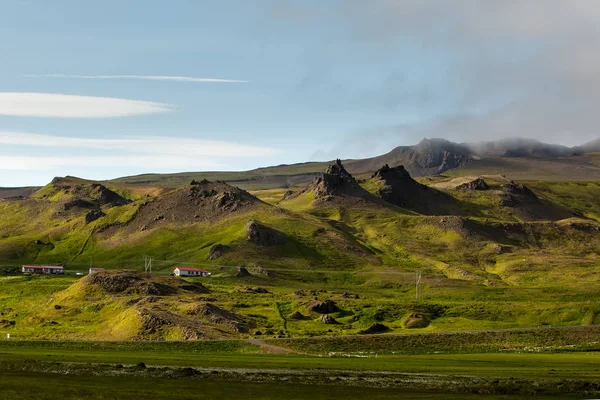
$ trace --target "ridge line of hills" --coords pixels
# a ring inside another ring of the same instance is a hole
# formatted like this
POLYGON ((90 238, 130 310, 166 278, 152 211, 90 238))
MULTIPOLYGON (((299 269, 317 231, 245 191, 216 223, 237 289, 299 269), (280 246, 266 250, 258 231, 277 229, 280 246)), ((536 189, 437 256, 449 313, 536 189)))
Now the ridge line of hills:
MULTIPOLYGON (((415 177, 431 176, 447 172, 460 175, 479 174, 480 170, 485 174, 495 174, 502 173, 514 179, 528 179, 555 180, 560 177, 577 180, 600 180, 600 155, 592 154, 600 151, 600 139, 575 147, 548 144, 532 139, 515 138, 495 141, 472 143, 456 143, 443 139, 424 139, 416 145, 397 147, 383 155, 362 159, 352 159, 342 160, 346 168, 353 175, 371 174, 385 164, 392 167, 403 165, 410 174, 415 177), (523 170, 529 170, 529 176, 523 176, 523 170), (527 164, 527 168, 523 169, 523 164, 527 164)), ((200 172, 187 172, 168 174, 153 173, 117 178, 109 182, 145 185, 180 186, 194 179, 222 180, 248 190, 290 187, 308 184, 314 177, 321 176, 323 172, 334 160, 321 162, 306 162, 294 164, 285 164, 246 171, 220 172, 216 171, 200 172)))
POLYGON ((0 309, 4 313, 0 333, 9 332, 17 337, 110 340, 194 340, 204 338, 245 337, 258 332, 280 336, 337 335, 417 329, 446 330, 520 326, 598 324, 600 315, 595 298, 600 281, 597 250, 600 246, 600 182, 515 182, 503 177, 430 177, 423 183, 414 179, 404 167, 384 164, 371 174, 358 178, 348 171, 343 162, 338 159, 306 186, 249 192, 221 181, 196 180, 175 188, 93 182, 71 177, 57 178, 31 196, 0 200, 0 259, 5 273, 17 275, 21 264, 61 264, 70 273, 87 271, 90 265, 108 269, 79 281, 74 275, 54 279, 8 276, 0 289, 0 309), (167 277, 176 265, 200 265, 211 271, 211 279, 191 278, 191 283, 167 277), (415 270, 424 271, 427 302, 414 302, 415 270), (142 254, 153 256, 153 276, 124 270, 141 270, 142 254))
MULTIPOLYGON (((342 160, 349 173, 365 178, 383 165, 394 167, 401 165, 414 177, 428 177, 446 173, 452 176, 469 175, 495 175, 502 174, 510 179, 523 180, 568 180, 585 181, 600 180, 600 139, 578 146, 570 147, 559 145, 547 144, 533 139, 514 138, 493 141, 470 143, 456 143, 443 139, 424 139, 416 145, 397 147, 383 155, 362 159, 342 160)), ((102 182, 131 185, 174 187, 182 186, 193 180, 223 181, 247 190, 258 190, 290 187, 307 185, 316 177, 320 176, 333 161, 307 162, 292 164, 284 164, 245 171, 213 171, 170 173, 151 173, 122 177, 102 182)), ((6 198, 30 195, 42 187, 0 187, 0 198, 6 198)))

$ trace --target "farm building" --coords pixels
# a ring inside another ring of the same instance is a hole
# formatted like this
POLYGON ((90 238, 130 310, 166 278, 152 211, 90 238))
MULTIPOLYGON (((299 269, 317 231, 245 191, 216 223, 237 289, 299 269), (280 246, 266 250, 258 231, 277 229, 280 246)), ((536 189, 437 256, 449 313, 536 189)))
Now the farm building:
POLYGON ((206 277, 211 276, 211 273, 208 271, 196 268, 181 267, 179 266, 174 269, 174 275, 177 276, 191 276, 206 277))
POLYGON ((91 274, 97 272, 103 271, 105 270, 104 268, 100 268, 90 267, 89 270, 89 274, 91 274))
POLYGON ((47 266, 35 265, 37 266, 29 265, 22 265, 22 273, 45 274, 63 274, 64 270, 63 266, 47 266))

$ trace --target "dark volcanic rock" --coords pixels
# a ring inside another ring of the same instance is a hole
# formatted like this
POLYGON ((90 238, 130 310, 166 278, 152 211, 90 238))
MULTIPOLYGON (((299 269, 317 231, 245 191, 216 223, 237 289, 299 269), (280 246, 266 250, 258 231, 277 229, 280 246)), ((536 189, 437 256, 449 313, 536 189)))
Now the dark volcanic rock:
POLYGON ((472 181, 461 184, 456 187, 457 190, 487 190, 490 188, 489 187, 485 181, 481 178, 477 178, 472 181))
POLYGON ((116 206, 123 205, 129 203, 129 201, 115 192, 107 188, 103 184, 95 183, 91 185, 91 197, 96 199, 102 205, 106 205, 110 204, 116 206))
POLYGON ((378 195, 387 202, 397 206, 413 210, 428 215, 436 215, 452 213, 453 211, 460 212, 460 207, 457 201, 447 194, 419 183, 411 177, 407 170, 402 166, 390 167, 386 164, 372 175, 372 179, 378 180, 383 184, 382 188, 378 190, 378 195))
POLYGON ((140 272, 128 271, 99 271, 86 277, 81 281, 85 285, 95 285, 100 287, 107 292, 113 294, 125 293, 127 294, 136 293, 140 295, 153 296, 162 296, 174 294, 181 290, 183 290, 194 293, 208 293, 208 289, 199 283, 191 284, 180 278, 167 277, 159 278, 150 277, 140 272))
POLYGON ((328 197, 350 192, 351 193, 362 189, 356 180, 346 170, 339 159, 337 159, 335 164, 330 165, 322 177, 316 178, 314 185, 315 199, 328 198, 328 197))
POLYGON ((511 182, 502 186, 502 193, 500 196, 500 205, 507 207, 516 207, 522 204, 540 203, 539 198, 535 194, 535 193, 525 186, 521 184, 517 184, 513 182, 511 182))
POLYGON ((297 311, 296 311, 290 315, 289 318, 291 319, 298 320, 302 320, 306 318, 301 312, 297 311))
POLYGON ((210 321, 216 324, 224 325, 237 332, 243 333, 247 333, 254 325, 251 321, 247 320, 243 317, 232 312, 221 308, 211 303, 203 303, 198 305, 188 312, 189 315, 200 316, 206 317, 210 321))
POLYGON ((269 246, 283 244, 285 240, 284 236, 279 232, 262 224, 258 222, 253 220, 249 220, 246 226, 245 230, 248 241, 258 245, 269 246))
POLYGON ((96 204, 88 200, 82 199, 74 199, 69 201, 68 201, 63 205, 63 209, 66 211, 76 208, 94 209, 98 207, 96 204))
POLYGON ((378 323, 375 323, 366 329, 359 332, 359 334, 373 334, 385 332, 389 330, 390 329, 386 326, 382 324, 378 323))
POLYGON ((312 311, 317 312, 323 314, 333 313, 339 311, 339 309, 336 304, 333 300, 326 300, 323 302, 319 302, 311 304, 309 308, 312 311))
POLYGON ((243 266, 238 266, 237 269, 236 277, 246 277, 251 276, 250 272, 243 266))
POLYGON ((221 257, 229 248, 230 247, 222 244, 216 244, 211 247, 211 248, 207 257, 207 260, 215 260, 221 257))
POLYGON ((99 210, 91 210, 86 214, 85 218, 86 224, 88 224, 106 215, 105 214, 102 210, 97 209, 99 210))

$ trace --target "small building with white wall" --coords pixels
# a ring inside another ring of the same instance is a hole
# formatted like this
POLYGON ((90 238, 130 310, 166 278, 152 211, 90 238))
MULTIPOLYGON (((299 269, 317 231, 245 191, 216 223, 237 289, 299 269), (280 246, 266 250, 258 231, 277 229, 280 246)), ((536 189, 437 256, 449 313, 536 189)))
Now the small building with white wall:
POLYGON ((202 269, 177 266, 174 270, 174 274, 175 276, 186 277, 207 277, 212 276, 210 272, 202 269))
POLYGON ((64 270, 63 266, 53 266, 33 265, 22 265, 22 273, 39 274, 64 274, 64 270))

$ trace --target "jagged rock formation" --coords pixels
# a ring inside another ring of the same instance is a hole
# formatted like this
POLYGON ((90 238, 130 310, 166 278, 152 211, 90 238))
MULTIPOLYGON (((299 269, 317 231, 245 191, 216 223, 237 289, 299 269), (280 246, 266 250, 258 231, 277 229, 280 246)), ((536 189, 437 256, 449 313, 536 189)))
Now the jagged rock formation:
POLYGON ((207 260, 211 260, 212 261, 217 259, 221 257, 229 248, 229 246, 221 244, 216 244, 211 247, 211 248, 207 257, 207 260))
POLYGON ((103 206, 121 206, 129 203, 130 201, 99 183, 90 183, 86 182, 78 183, 72 183, 68 178, 54 178, 51 184, 55 192, 61 192, 70 199, 65 202, 63 207, 65 211, 75 208, 85 208, 90 209, 99 208, 103 206))
POLYGON ((314 183, 314 187, 315 199, 329 198, 330 196, 334 196, 342 194, 355 193, 362 190, 358 183, 346 170, 339 159, 337 159, 335 164, 330 165, 322 177, 317 178, 314 183))
POLYGON ((382 186, 377 192, 380 197, 389 203, 425 214, 451 214, 460 208, 454 199, 450 196, 444 193, 421 184, 414 180, 403 166, 394 167, 390 167, 386 164, 372 175, 371 178, 379 182, 382 186))
POLYGON ((471 181, 467 182, 466 182, 456 186, 457 191, 458 190, 487 190, 490 188, 489 187, 485 181, 481 178, 477 178, 471 181))
POLYGON ((333 313, 339 311, 339 309, 334 300, 326 300, 323 302, 319 302, 313 303, 309 305, 309 309, 314 312, 325 314, 333 313))
POLYGON ((249 220, 246 226, 245 230, 246 236, 248 241, 258 245, 264 246, 268 246, 279 245, 285 243, 285 237, 281 233, 258 222, 253 220, 249 220))

